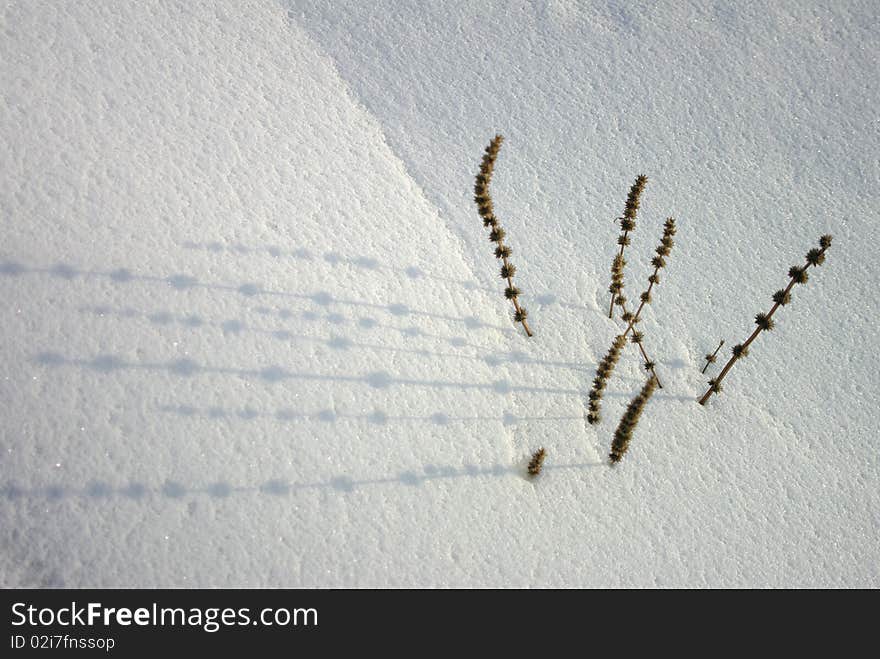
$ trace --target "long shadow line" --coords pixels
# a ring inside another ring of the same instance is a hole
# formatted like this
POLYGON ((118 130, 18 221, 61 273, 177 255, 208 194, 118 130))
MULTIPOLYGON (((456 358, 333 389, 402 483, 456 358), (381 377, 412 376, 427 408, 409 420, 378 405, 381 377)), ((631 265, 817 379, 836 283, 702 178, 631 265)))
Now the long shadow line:
POLYGON ((34 362, 51 367, 73 366, 104 373, 129 370, 159 371, 182 377, 191 377, 208 374, 231 375, 248 379, 260 379, 269 383, 279 383, 287 380, 328 381, 364 384, 376 389, 386 389, 396 386, 407 386, 424 388, 490 391, 502 395, 521 392, 526 393, 581 396, 580 390, 513 384, 504 379, 488 383, 478 382, 427 380, 404 377, 395 377, 383 370, 362 375, 324 374, 292 371, 276 365, 253 369, 202 365, 186 358, 170 362, 132 362, 111 354, 102 354, 90 359, 67 358, 55 352, 43 352, 34 357, 34 362))
POLYGON ((247 282, 237 286, 214 282, 203 282, 192 276, 184 274, 177 274, 166 277, 146 274, 136 274, 125 268, 108 271, 78 269, 64 263, 48 268, 25 266, 16 262, 0 262, 0 274, 8 276, 19 276, 27 274, 44 274, 70 281, 77 278, 90 279, 108 279, 119 284, 124 284, 133 281, 167 285, 176 290, 205 289, 239 294, 247 298, 254 298, 260 296, 270 296, 308 301, 323 307, 338 305, 375 309, 400 317, 425 317, 455 323, 463 323, 469 330, 482 329, 490 329, 509 334, 515 333, 511 327, 504 327, 486 323, 475 317, 459 317, 435 312, 414 309, 403 303, 382 304, 336 297, 325 291, 319 291, 312 293, 298 293, 268 289, 256 283, 247 282))
POLYGON ((295 333, 283 328, 270 329, 250 326, 236 318, 221 322, 208 321, 199 316, 191 314, 177 314, 165 311, 149 313, 128 308, 124 309, 115 309, 105 306, 87 306, 78 308, 80 312, 93 314, 101 317, 108 316, 123 319, 135 319, 146 320, 155 325, 163 326, 173 324, 179 325, 189 329, 197 329, 205 326, 218 329, 227 335, 237 335, 245 332, 270 336, 282 341, 295 341, 315 343, 342 352, 352 349, 358 349, 399 354, 410 354, 424 357, 431 356, 480 362, 493 367, 506 363, 514 363, 538 366, 564 368, 580 371, 587 371, 594 365, 535 359, 522 352, 513 352, 509 354, 496 353, 484 356, 442 352, 420 348, 407 348, 354 341, 342 336, 334 336, 328 339, 295 333))
POLYGON ((211 406, 200 408, 188 405, 177 405, 168 404, 159 406, 159 411, 188 418, 204 418, 217 421, 224 420, 249 421, 264 419, 285 423, 300 421, 309 421, 327 423, 333 423, 341 420, 382 426, 392 423, 420 423, 429 422, 438 426, 447 426, 458 423, 487 422, 500 422, 506 426, 513 426, 525 422, 550 422, 576 420, 581 420, 584 415, 561 416, 519 416, 506 412, 498 416, 469 416, 449 414, 441 410, 429 415, 390 415, 379 408, 368 414, 341 413, 331 409, 324 409, 313 412, 297 411, 291 408, 281 408, 274 412, 262 412, 246 406, 236 409, 230 409, 217 406, 211 406))
MULTIPOLYGON (((202 242, 187 241, 180 244, 186 249, 238 255, 248 255, 257 254, 279 259, 294 259, 315 262, 323 262, 333 266, 346 265, 363 270, 379 272, 383 271, 401 273, 413 280, 425 279, 459 286, 469 291, 482 291, 492 295, 498 295, 501 290, 474 281, 451 278, 429 273, 416 266, 400 267, 391 266, 381 263, 375 258, 366 256, 350 257, 331 251, 318 256, 305 248, 285 249, 276 245, 260 246, 250 246, 239 243, 228 245, 218 241, 202 242)), ((552 293, 543 293, 534 296, 535 301, 544 306, 556 304, 562 307, 585 312, 591 311, 586 306, 562 300, 552 293)))
MULTIPOLYGON (((462 467, 448 466, 437 466, 429 464, 424 466, 421 472, 403 471, 391 476, 383 477, 354 479, 346 475, 339 475, 325 480, 296 482, 280 478, 268 480, 259 485, 234 485, 221 480, 202 486, 187 486, 175 480, 166 480, 160 485, 149 485, 140 481, 132 481, 122 486, 114 486, 105 481, 93 480, 84 486, 54 485, 29 488, 10 482, 0 487, 0 496, 13 501, 22 499, 59 500, 74 498, 97 500, 108 500, 121 497, 136 501, 160 498, 179 500, 194 496, 208 496, 218 499, 224 499, 234 495, 255 494, 282 497, 309 490, 332 490, 343 493, 381 485, 401 485, 417 487, 429 482, 465 478, 472 479, 510 477, 528 478, 524 465, 515 466, 496 464, 486 467, 467 465, 462 467)), ((582 470, 606 466, 604 462, 545 464, 542 471, 582 470)))

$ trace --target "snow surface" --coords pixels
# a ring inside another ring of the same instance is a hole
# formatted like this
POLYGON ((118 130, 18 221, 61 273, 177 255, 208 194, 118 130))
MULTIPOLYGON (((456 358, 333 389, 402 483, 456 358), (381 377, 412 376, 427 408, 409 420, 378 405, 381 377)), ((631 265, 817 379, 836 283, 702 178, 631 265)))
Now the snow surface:
POLYGON ((828 3, 402 2, 26 2, 4 1, 0 23, 0 176, 2 340, 0 347, 0 585, 30 586, 880 586, 880 461, 877 449, 877 297, 880 9, 873 0, 828 3), (664 384, 647 407, 625 460, 613 470, 604 463, 616 421, 643 379, 630 347, 609 386, 601 425, 585 425, 585 400, 595 368, 619 327, 606 317, 608 274, 625 194, 637 173, 650 176, 626 272, 631 297, 645 286, 649 259, 667 214, 679 219, 678 241, 643 327, 664 384), (757 314, 823 232, 836 236, 827 260, 727 378, 725 392, 701 408, 703 354, 725 337, 729 346, 746 338, 757 314), (511 321, 491 250, 470 197, 481 151, 495 131, 506 135, 492 187, 536 336, 528 340, 511 321), (545 472, 529 481, 524 464, 539 445, 549 450, 545 472))

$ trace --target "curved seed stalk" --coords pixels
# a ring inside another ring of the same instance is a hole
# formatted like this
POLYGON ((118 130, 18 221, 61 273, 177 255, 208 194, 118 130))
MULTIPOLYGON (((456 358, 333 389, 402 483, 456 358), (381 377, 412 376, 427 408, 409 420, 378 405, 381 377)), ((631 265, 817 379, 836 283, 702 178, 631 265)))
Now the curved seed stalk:
POLYGON ((490 228, 489 240, 496 244, 495 251, 495 256, 502 261, 500 276, 508 282, 504 292, 505 297, 513 302, 514 310, 513 318, 515 322, 521 323, 528 337, 534 336, 527 322, 528 312, 518 301, 520 291, 513 283, 513 277, 516 271, 516 267, 508 261, 512 251, 504 242, 506 233, 499 223, 494 213, 493 201, 490 194, 489 187, 494 169, 495 162, 503 140, 502 135, 496 135, 485 149, 479 172, 476 177, 474 192, 474 199, 485 228, 490 228))

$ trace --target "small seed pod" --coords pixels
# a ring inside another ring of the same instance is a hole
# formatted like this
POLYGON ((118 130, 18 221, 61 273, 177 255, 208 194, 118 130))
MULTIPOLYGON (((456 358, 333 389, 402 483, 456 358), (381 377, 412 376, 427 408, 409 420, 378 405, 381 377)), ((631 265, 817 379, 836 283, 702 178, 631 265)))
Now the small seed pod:
POLYGON ((514 318, 515 322, 523 322, 528 318, 528 314, 527 310, 523 307, 522 307, 514 312, 514 318))
POLYGON ((489 233, 489 240, 492 242, 501 242, 507 234, 502 227, 496 227, 489 233))
POLYGON ((505 289, 504 294, 506 299, 513 299, 518 297, 520 293, 519 289, 514 286, 509 286, 505 289))
POLYGON ((810 265, 817 266, 821 265, 825 259, 824 252, 817 248, 813 248, 808 251, 806 256, 806 260, 810 265))
POLYGON ((795 283, 800 284, 805 284, 808 280, 808 275, 805 267, 794 266, 789 269, 788 275, 795 283))
POLYGON ((755 317, 755 322, 758 327, 763 331, 767 331, 772 330, 775 325, 773 320, 767 315, 763 313, 758 313, 755 317))
POLYGON ((516 272, 516 267, 512 264, 506 263, 500 267, 500 276, 505 279, 510 278, 514 276, 516 272))
POLYGON ((505 245, 500 245, 495 248, 495 254, 496 258, 502 259, 507 258, 511 256, 512 252, 511 248, 505 245))
POLYGON ((749 353, 749 349, 742 344, 737 344, 732 348, 732 352, 733 356, 737 358, 737 359, 746 357, 749 353))
POLYGON ((535 476, 540 475, 546 455, 545 448, 541 447, 533 454, 527 468, 530 475, 535 476))
POLYGON ((781 306, 787 305, 790 302, 791 298, 790 292, 786 292, 785 290, 779 290, 774 293, 772 297, 773 301, 781 306))

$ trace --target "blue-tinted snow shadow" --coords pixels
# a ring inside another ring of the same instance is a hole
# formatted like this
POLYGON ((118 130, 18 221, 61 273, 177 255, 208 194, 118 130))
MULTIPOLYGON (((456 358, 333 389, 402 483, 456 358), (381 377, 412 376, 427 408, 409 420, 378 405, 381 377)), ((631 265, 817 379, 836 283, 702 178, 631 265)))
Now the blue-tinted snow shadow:
MULTIPOLYGON (((248 245, 216 241, 202 242, 186 241, 180 244, 185 249, 224 255, 272 258, 281 262, 299 261, 321 264, 332 267, 344 266, 365 273, 391 273, 397 276, 402 275, 411 280, 423 280, 461 288, 468 291, 480 291, 493 295, 502 295, 503 287, 497 286, 495 281, 487 277, 485 281, 479 282, 473 280, 459 279, 431 273, 416 265, 401 267, 384 264, 377 258, 363 255, 357 256, 347 256, 334 251, 328 251, 320 254, 304 248, 287 248, 277 245, 248 245)), ((563 299, 553 292, 543 291, 527 295, 542 307, 557 305, 564 308, 585 312, 592 311, 586 305, 563 299)), ((495 266, 491 260, 487 263, 487 269, 495 266)))
MULTIPOLYGON (((458 352, 444 352, 422 348, 352 340, 338 332, 329 337, 302 334, 288 329, 292 320, 310 321, 319 319, 312 313, 306 312, 297 316, 290 312, 284 315, 285 324, 272 327, 260 326, 235 318, 220 321, 207 319, 203 316, 165 311, 144 312, 129 307, 116 308, 105 305, 80 307, 79 311, 103 318, 146 321, 156 326, 174 326, 190 329, 209 328, 221 331, 227 337, 251 334, 271 337, 279 341, 291 343, 296 342, 318 344, 339 352, 366 351, 381 353, 411 354, 421 357, 433 357, 480 362, 492 367, 508 364, 515 364, 585 371, 593 369, 593 364, 568 361, 537 359, 523 351, 500 352, 466 341, 463 337, 428 334, 416 327, 392 328, 408 340, 417 338, 438 339, 454 348, 469 348, 479 353, 475 355, 458 352)), ((352 325, 348 318, 336 313, 328 319, 337 329, 352 325)), ((378 322, 358 319, 356 331, 377 329, 378 322)), ((271 309, 259 308, 262 315, 277 315, 271 309)))
POLYGON ((19 277, 27 275, 46 275, 65 281, 80 279, 97 279, 111 282, 116 285, 124 286, 134 282, 159 286, 172 291, 208 290, 234 295, 243 300, 274 299, 303 301, 319 308, 330 309, 339 307, 361 309, 384 313, 399 319, 425 318, 464 327, 467 331, 490 330, 510 335, 517 331, 511 326, 501 326, 486 322, 474 316, 457 316, 433 310, 429 311, 413 308, 409 305, 395 302, 384 304, 336 296, 326 291, 297 292, 273 289, 256 282, 228 283, 203 281, 191 275, 180 273, 165 276, 140 273, 124 268, 109 270, 86 270, 64 263, 59 263, 49 267, 29 266, 13 261, 2 261, 0 265, 0 276, 19 277))
MULTIPOLYGON (((201 495, 220 500, 243 495, 263 495, 282 498, 310 491, 349 493, 364 489, 385 486, 416 488, 433 482, 463 479, 511 478, 531 480, 526 471, 525 460, 515 466, 498 464, 483 466, 471 464, 460 466, 425 464, 420 470, 404 470, 391 475, 372 478, 353 478, 343 473, 324 480, 308 481, 294 481, 283 477, 273 478, 256 485, 237 485, 220 479, 204 485, 187 485, 171 478, 159 484, 151 484, 137 479, 122 485, 114 485, 104 480, 91 480, 83 486, 61 484, 27 488, 11 482, 0 487, 0 496, 10 501, 29 500, 58 501, 77 499, 96 501, 124 500, 142 502, 159 499, 184 501, 201 495)), ((544 473, 558 471, 578 471, 607 466, 605 462, 584 462, 586 463, 544 464, 544 473)))
POLYGON ((270 365, 252 368, 228 367, 203 364, 188 358, 162 362, 132 361, 113 354, 100 354, 90 358, 67 357, 56 352, 41 352, 32 358, 33 362, 52 368, 73 367, 103 374, 126 372, 156 372, 182 378, 189 378, 207 375, 225 375, 277 385, 287 382, 300 381, 347 383, 362 385, 382 390, 398 387, 470 391, 485 391, 500 395, 523 393, 578 396, 582 393, 576 389, 548 386, 538 386, 516 383, 504 378, 489 382, 435 380, 396 376, 386 371, 376 371, 360 374, 318 373, 293 370, 280 365, 270 365))

